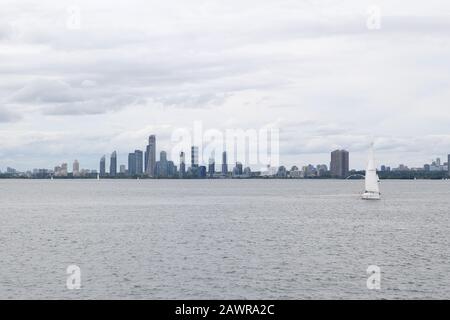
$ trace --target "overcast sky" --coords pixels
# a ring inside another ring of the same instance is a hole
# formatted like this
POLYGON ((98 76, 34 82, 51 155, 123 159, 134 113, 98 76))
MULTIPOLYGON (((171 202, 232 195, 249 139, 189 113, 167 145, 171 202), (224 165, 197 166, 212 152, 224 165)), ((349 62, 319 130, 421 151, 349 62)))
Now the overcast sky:
POLYGON ((258 129, 268 124, 276 124, 280 129, 281 162, 287 165, 329 164, 329 152, 336 148, 347 148, 351 153, 351 168, 365 167, 367 145, 374 138, 378 164, 421 166, 435 157, 445 158, 450 151, 450 1, 352 0, 190 0, 64 1, 46 1, 0 0, 0 171, 9 166, 19 169, 50 168, 62 162, 80 161, 82 167, 96 169, 101 155, 118 150, 120 163, 125 163, 128 151, 144 148, 149 134, 157 134, 158 151, 171 148, 170 138, 173 130, 181 127, 192 128, 194 121, 203 121, 203 127, 224 130, 228 128, 258 129), (368 18, 374 4, 381 10, 380 29, 368 18), (71 20, 80 9, 80 20, 71 20))

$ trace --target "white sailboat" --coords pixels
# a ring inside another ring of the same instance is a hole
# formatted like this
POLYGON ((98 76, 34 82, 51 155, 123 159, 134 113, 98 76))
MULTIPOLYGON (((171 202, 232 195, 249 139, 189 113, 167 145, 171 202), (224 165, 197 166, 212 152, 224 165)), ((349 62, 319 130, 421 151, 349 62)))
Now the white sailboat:
POLYGON ((372 142, 369 152, 369 157, 368 164, 365 177, 365 191, 362 195, 362 199, 367 200, 381 200, 381 195, 379 187, 379 178, 377 174, 374 157, 373 144, 372 142))
POLYGON ((97 172, 97 180, 100 180, 100 176, 97 172))

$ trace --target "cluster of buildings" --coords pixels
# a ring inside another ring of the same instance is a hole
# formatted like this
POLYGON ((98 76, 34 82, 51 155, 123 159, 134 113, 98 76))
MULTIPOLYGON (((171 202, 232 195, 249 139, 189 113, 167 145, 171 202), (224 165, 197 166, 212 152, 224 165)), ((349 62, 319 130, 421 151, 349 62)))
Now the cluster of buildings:
POLYGON ((249 167, 244 167, 241 162, 237 162, 233 165, 229 165, 227 159, 227 152, 223 151, 220 164, 216 167, 215 157, 209 158, 208 165, 199 164, 199 148, 196 146, 191 146, 190 153, 190 160, 187 159, 187 155, 183 150, 179 155, 179 165, 168 159, 166 151, 161 151, 157 161, 156 142, 156 135, 150 135, 145 151, 139 150, 135 150, 128 154, 128 166, 122 165, 118 171, 117 152, 112 152, 109 163, 109 171, 107 170, 106 155, 101 157, 99 165, 99 176, 112 178, 117 177, 129 177, 168 178, 248 178, 261 177, 290 178, 306 178, 325 177, 344 178, 349 175, 349 152, 345 150, 337 150, 332 152, 331 156, 330 171, 327 165, 321 164, 315 166, 310 164, 299 169, 296 165, 289 170, 285 166, 275 167, 268 167, 260 171, 254 171, 249 167))
POLYGON ((57 166, 54 168, 53 172, 45 170, 46 169, 34 169, 33 171, 33 175, 36 175, 37 172, 40 175, 46 175, 44 174, 50 175, 56 177, 75 177, 73 178, 82 177, 90 177, 97 174, 97 171, 95 170, 84 169, 80 169, 80 164, 78 160, 74 160, 72 167, 72 170, 73 171, 69 172, 67 163, 62 163, 61 165, 57 166))
POLYGON ((196 146, 192 146, 190 152, 190 166, 187 162, 186 153, 182 151, 179 156, 179 166, 177 167, 173 161, 169 160, 166 151, 159 152, 159 160, 157 160, 156 143, 156 135, 150 135, 145 151, 137 150, 128 154, 128 167, 121 165, 118 172, 117 151, 111 153, 109 165, 109 171, 106 170, 106 155, 101 157, 99 167, 99 177, 121 177, 125 176, 130 177, 167 178, 205 178, 209 177, 213 178, 221 177, 250 175, 250 168, 243 169, 242 164, 238 162, 230 173, 228 169, 227 158, 227 153, 223 151, 221 171, 216 172, 216 166, 214 158, 209 159, 208 166, 199 164, 199 148, 196 146))
POLYGON ((440 158, 436 158, 438 159, 432 161, 431 164, 425 164, 423 168, 424 171, 429 172, 437 172, 448 171, 450 172, 449 164, 450 162, 450 154, 448 157, 448 161, 443 163, 442 163, 440 158))
POLYGON ((97 170, 80 169, 80 165, 77 159, 73 163, 71 172, 68 168, 68 163, 62 163, 61 165, 55 166, 53 170, 45 169, 33 169, 32 171, 22 172, 18 172, 17 170, 10 168, 6 173, 7 176, 15 177, 30 178, 44 179, 53 177, 62 178, 93 178, 97 176, 97 170))
POLYGON ((442 162, 440 158, 433 160, 428 164, 424 164, 423 167, 419 167, 409 168, 407 165, 401 164, 398 167, 394 168, 384 165, 381 166, 380 171, 383 172, 422 172, 426 173, 437 172, 448 172, 450 176, 450 169, 448 164, 450 163, 450 155, 448 155, 448 161, 446 162, 442 162))
MULTIPOLYGON (((53 170, 43 169, 37 169, 23 173, 9 167, 4 174, 0 172, 0 176, 34 178, 48 178, 52 177, 67 178, 168 178, 201 178, 292 178, 296 179, 309 178, 346 178, 353 175, 360 176, 365 172, 357 172, 349 168, 349 152, 345 150, 336 150, 332 152, 329 167, 325 164, 309 165, 301 167, 293 166, 288 170, 285 166, 275 167, 267 167, 259 171, 253 171, 249 166, 245 167, 241 162, 237 162, 232 165, 228 164, 226 150, 221 154, 221 163, 216 165, 214 155, 210 158, 207 164, 199 163, 200 149, 196 146, 191 146, 190 153, 180 152, 178 166, 169 159, 166 151, 160 151, 157 160, 156 135, 150 135, 145 150, 135 150, 128 154, 128 163, 118 165, 118 158, 116 150, 110 154, 108 167, 106 154, 100 158, 99 170, 80 169, 80 163, 75 159, 70 172, 67 162, 57 166, 53 170)), ((402 164, 395 168, 384 165, 380 167, 380 172, 384 178, 396 177, 400 174, 413 174, 425 177, 437 173, 443 175, 450 175, 450 154, 447 162, 443 162, 438 158, 420 168, 410 168, 402 164)))

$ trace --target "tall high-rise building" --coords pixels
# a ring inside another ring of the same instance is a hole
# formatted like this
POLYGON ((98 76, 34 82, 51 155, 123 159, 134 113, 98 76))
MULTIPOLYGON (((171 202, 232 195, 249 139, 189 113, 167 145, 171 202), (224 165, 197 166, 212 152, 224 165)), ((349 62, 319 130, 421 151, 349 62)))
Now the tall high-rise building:
POLYGON ((102 156, 100 160, 100 163, 99 174, 102 178, 103 177, 106 175, 106 157, 104 156, 102 156))
POLYGON ((447 162, 448 168, 448 174, 450 177, 450 153, 448 156, 448 164, 447 162))
POLYGON ((135 164, 136 169, 135 174, 140 175, 144 174, 143 173, 143 152, 140 150, 135 150, 135 156, 136 166, 135 164))
POLYGON ((213 156, 211 156, 209 160, 208 173, 209 177, 213 177, 215 172, 215 160, 213 156))
POLYGON ((165 151, 161 151, 160 154, 160 162, 159 160, 156 164, 156 176, 159 177, 165 178, 169 176, 169 164, 167 158, 167 154, 165 151))
POLYGON ((199 148, 196 146, 192 146, 191 149, 191 167, 193 168, 197 168, 199 165, 199 148))
POLYGON ((146 150, 144 152, 144 173, 148 175, 148 150, 149 148, 147 144, 146 150))
POLYGON ((227 175, 228 173, 227 156, 227 154, 225 150, 222 154, 222 173, 223 175, 227 175))
POLYGON ((136 154, 134 153, 129 153, 128 156, 128 172, 129 176, 134 176, 137 174, 136 163, 137 163, 136 158, 136 154))
POLYGON ((184 152, 180 152, 180 176, 181 178, 185 177, 186 171, 185 154, 184 152))
POLYGON ((323 176, 327 174, 328 170, 328 166, 324 164, 318 164, 316 168, 317 176, 323 176))
POLYGON ((197 178, 202 178, 200 179, 206 178, 207 170, 206 166, 201 166, 196 168, 197 172, 197 178))
POLYGON ((145 172, 148 176, 153 177, 155 177, 156 169, 156 139, 155 135, 150 135, 149 138, 149 142, 146 149, 145 156, 145 172))
POLYGON ((342 178, 344 178, 348 176, 349 172, 349 152, 345 150, 336 150, 331 153, 331 155, 330 170, 333 177, 342 178))
POLYGON ((167 162, 168 164, 168 177, 175 177, 177 173, 177 169, 173 161, 169 161, 167 162))
MULTIPOLYGON (((55 176, 66 177, 68 174, 68 168, 67 163, 64 163, 60 165, 62 166, 56 166, 54 169, 54 174, 55 176)), ((15 169, 8 168, 7 171, 9 173, 14 173, 16 172, 15 169), (10 169, 12 170, 9 170, 10 169)))
POLYGON ((60 176, 64 176, 64 177, 68 175, 68 167, 67 163, 62 163, 61 166, 60 172, 60 176))
POLYGON ((80 172, 80 166, 78 160, 74 160, 73 164, 73 168, 72 173, 73 171, 73 176, 79 176, 80 172))
POLYGON ((128 158, 128 173, 130 176, 141 175, 143 174, 143 152, 140 150, 135 150, 134 153, 129 153, 128 158))
POLYGON ((236 165, 234 169, 233 170, 233 175, 236 176, 241 176, 243 173, 243 167, 242 163, 238 162, 236 162, 236 165))
POLYGON ((120 172, 121 174, 125 174, 126 172, 126 166, 122 164, 121 166, 120 164, 120 172))
POLYGON ((110 176, 116 176, 117 174, 117 152, 115 151, 111 154, 110 163, 110 176))

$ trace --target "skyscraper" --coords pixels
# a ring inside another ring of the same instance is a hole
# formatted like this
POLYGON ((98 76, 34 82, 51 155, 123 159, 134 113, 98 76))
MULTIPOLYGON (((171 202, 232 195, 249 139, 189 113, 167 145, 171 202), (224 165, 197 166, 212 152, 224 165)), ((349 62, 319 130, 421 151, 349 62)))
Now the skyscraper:
POLYGON ((136 166, 135 174, 140 175, 144 174, 143 173, 143 152, 140 150, 135 150, 135 162, 136 160, 135 168, 136 166))
POLYGON ((448 156, 448 164, 447 162, 448 168, 448 174, 450 177, 450 153, 448 156))
POLYGON ((331 153, 331 155, 330 170, 333 177, 342 178, 344 178, 348 176, 349 170, 349 152, 345 150, 336 150, 331 153))
POLYGON ((73 165, 73 171, 72 169, 73 175, 74 177, 79 176, 80 172, 80 168, 78 160, 74 160, 73 165))
POLYGON ((155 135, 150 135, 149 138, 149 143, 147 146, 145 154, 145 171, 147 175, 151 177, 155 177, 156 169, 156 139, 155 135))
POLYGON ((191 149, 191 168, 197 168, 199 164, 199 148, 196 146, 192 146, 191 149))
POLYGON ((136 175, 136 162, 137 164, 136 158, 136 154, 134 153, 129 153, 128 156, 128 172, 129 176, 133 176, 136 175))
POLYGON ((67 176, 68 174, 68 167, 67 163, 62 163, 60 173, 61 176, 67 176))
POLYGON ((227 175, 228 173, 227 156, 227 154, 225 150, 222 154, 222 175, 227 175))
POLYGON ((186 171, 185 157, 185 153, 184 152, 180 152, 180 176, 181 178, 185 177, 186 171))
POLYGON ((168 164, 168 177, 175 177, 177 173, 177 169, 173 161, 169 161, 167 162, 168 164))
POLYGON ((117 152, 115 151, 111 154, 110 163, 110 176, 116 176, 117 174, 117 152))
POLYGON ((134 153, 129 153, 128 158, 128 172, 129 176, 142 175, 143 173, 143 152, 140 150, 135 150, 134 153))
POLYGON ((160 162, 159 160, 156 164, 156 176, 159 177, 164 178, 168 177, 169 173, 169 164, 167 160, 167 154, 165 151, 161 151, 160 154, 160 162))
POLYGON ((209 160, 208 173, 209 177, 213 178, 215 171, 215 160, 213 156, 211 156, 211 158, 209 160))
POLYGON ((233 170, 233 176, 241 176, 243 173, 243 167, 242 163, 238 162, 236 162, 236 165, 234 169, 233 170))
POLYGON ((199 166, 201 167, 197 167, 197 178, 201 178, 202 179, 206 178, 207 169, 206 166, 199 166))
POLYGON ((103 177, 106 175, 106 157, 104 156, 102 156, 100 160, 100 163, 99 174, 102 178, 103 177))

